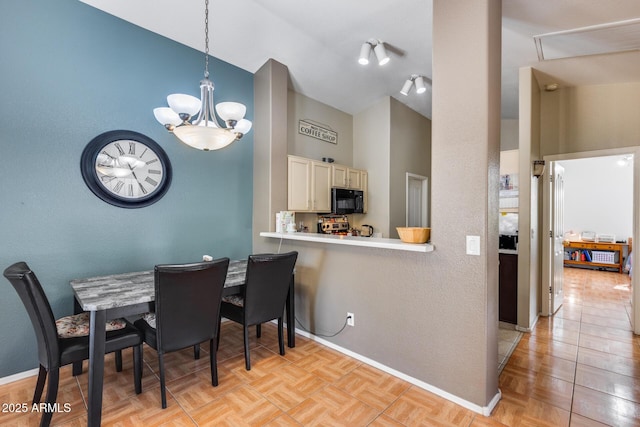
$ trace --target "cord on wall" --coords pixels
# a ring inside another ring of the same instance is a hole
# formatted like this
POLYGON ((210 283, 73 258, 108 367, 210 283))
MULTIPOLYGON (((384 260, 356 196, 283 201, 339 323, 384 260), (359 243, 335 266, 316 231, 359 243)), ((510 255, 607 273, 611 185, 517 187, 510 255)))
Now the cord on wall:
POLYGON ((314 335, 321 337, 327 338, 334 337, 341 333, 346 327, 349 319, 348 316, 345 320, 343 326, 336 332, 332 334, 328 335, 322 334, 312 331, 307 328, 301 323, 297 317, 295 317, 295 319, 298 324, 305 331, 314 335))

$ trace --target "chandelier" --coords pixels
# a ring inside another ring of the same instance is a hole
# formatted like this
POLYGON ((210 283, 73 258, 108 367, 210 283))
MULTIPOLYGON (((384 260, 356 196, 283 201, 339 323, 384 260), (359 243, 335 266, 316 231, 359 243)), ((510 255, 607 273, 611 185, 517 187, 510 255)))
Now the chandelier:
POLYGON ((208 9, 209 0, 205 0, 205 67, 204 78, 200 83, 201 95, 200 99, 190 95, 182 94, 172 94, 167 96, 168 107, 154 108, 154 116, 168 131, 173 133, 180 141, 194 148, 206 151, 221 149, 239 139, 251 129, 252 122, 244 118, 246 111, 246 106, 236 102, 222 102, 214 106, 213 94, 214 90, 214 84, 209 78, 208 64, 209 60, 208 9), (222 127, 216 116, 216 112, 226 126, 222 127))

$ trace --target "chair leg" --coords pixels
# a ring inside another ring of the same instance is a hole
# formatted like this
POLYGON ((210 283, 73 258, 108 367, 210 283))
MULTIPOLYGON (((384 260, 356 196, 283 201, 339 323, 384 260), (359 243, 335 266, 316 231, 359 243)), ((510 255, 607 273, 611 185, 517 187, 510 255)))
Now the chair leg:
POLYGON ((33 403, 36 404, 40 403, 40 401, 44 387, 47 375, 47 370, 40 364, 38 377, 34 394, 33 399, 33 403))
POLYGON ((257 338, 261 338, 261 324, 257 324, 256 327, 257 338))
POLYGON ((280 355, 285 355, 284 343, 283 332, 283 318, 279 316, 278 321, 278 333, 279 349, 280 355))
POLYGON ((116 352, 115 350, 115 363, 117 373, 122 371, 122 352, 121 350, 117 350, 116 352))
POLYGON ((142 390, 142 382, 141 384, 143 365, 143 348, 142 344, 133 348, 134 368, 134 385, 136 394, 141 394, 142 390))
POLYGON ((47 427, 50 425, 53 414, 53 411, 48 408, 54 409, 53 408, 57 398, 58 389, 59 381, 59 369, 52 369, 49 373, 49 379, 47 387, 46 404, 46 408, 41 418, 40 427, 47 427))
POLYGON ((201 345, 197 344, 193 346, 194 352, 194 359, 198 360, 199 358, 200 360, 200 346, 201 345))
POLYGON ((83 362, 81 361, 77 362, 73 362, 72 367, 72 375, 75 376, 81 375, 83 371, 83 362))
POLYGON ((221 315, 218 319, 218 327, 216 345, 216 352, 219 347, 221 330, 221 315))
POLYGON ((210 341, 210 365, 212 381, 212 386, 218 386, 217 358, 216 345, 212 338, 210 341))
POLYGON ((246 369, 247 371, 251 369, 250 363, 249 344, 249 334, 248 327, 245 323, 244 326, 244 345, 245 361, 246 369))
POLYGON ((163 355, 162 353, 158 353, 159 372, 160 376, 161 401, 162 407, 164 410, 167 406, 166 399, 165 380, 164 363, 163 359, 163 355))

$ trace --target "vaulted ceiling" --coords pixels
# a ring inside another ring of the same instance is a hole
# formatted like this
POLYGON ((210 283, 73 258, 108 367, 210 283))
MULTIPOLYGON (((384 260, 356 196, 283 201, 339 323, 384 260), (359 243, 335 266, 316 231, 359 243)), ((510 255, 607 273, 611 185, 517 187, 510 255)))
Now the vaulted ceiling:
MULTIPOLYGON (((287 65, 295 91, 351 114, 361 111, 384 96, 392 96, 427 117, 431 117, 431 88, 419 96, 412 90, 407 97, 399 93, 403 83, 411 74, 420 74, 430 79, 432 74, 432 0, 326 0, 314 2, 307 0, 210 0, 209 11, 210 54, 252 73, 271 58, 287 65), (373 60, 367 67, 357 63, 361 43, 373 38, 384 41, 391 59, 388 64, 379 67, 373 60)), ((551 83, 568 86, 640 81, 640 31, 633 25, 613 36, 629 51, 539 61, 534 36, 615 22, 640 19, 640 0, 503 0, 502 118, 518 118, 518 68, 525 66, 535 67, 541 86, 551 83)), ((204 0, 80 0, 90 5, 154 32, 204 52, 204 0)), ((582 44, 599 44, 598 32, 593 32, 584 37, 568 37, 560 47, 569 55, 582 44)), ((552 49, 545 38, 543 44, 548 55, 552 49)))

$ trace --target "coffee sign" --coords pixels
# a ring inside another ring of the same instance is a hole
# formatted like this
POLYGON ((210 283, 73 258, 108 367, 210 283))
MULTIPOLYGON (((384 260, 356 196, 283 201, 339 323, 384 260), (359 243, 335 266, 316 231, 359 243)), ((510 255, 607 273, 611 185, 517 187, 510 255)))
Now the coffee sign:
POLYGON ((303 120, 299 120, 299 133, 310 137, 335 144, 337 144, 337 132, 319 126, 303 120))

